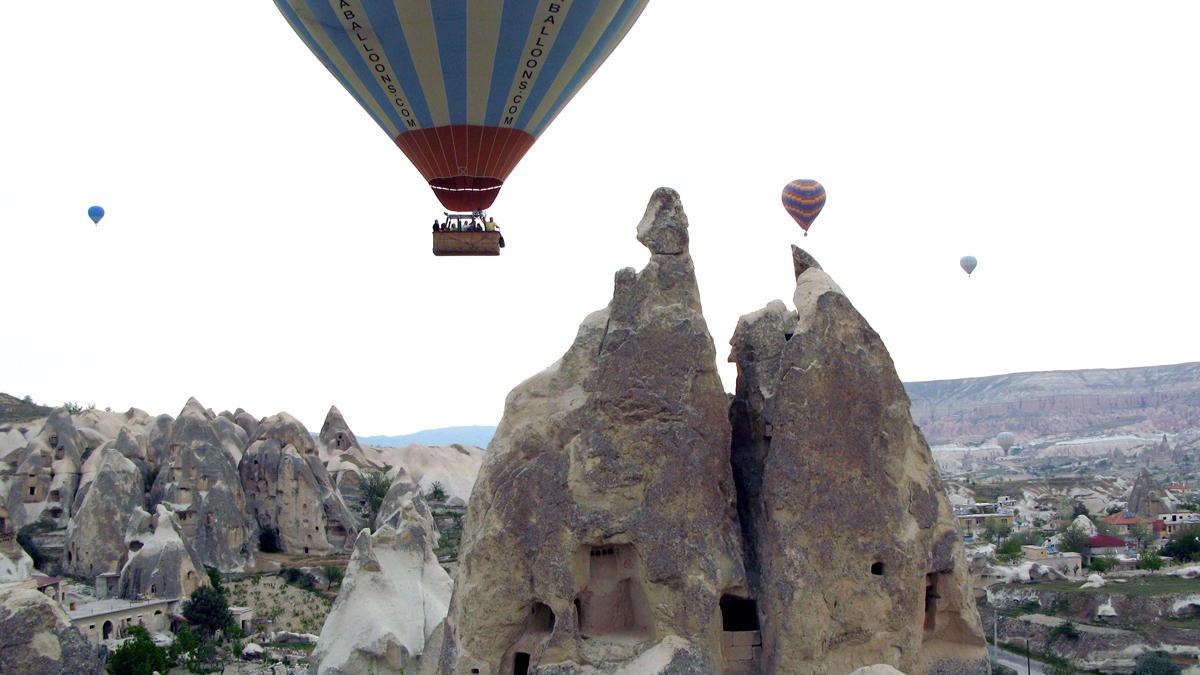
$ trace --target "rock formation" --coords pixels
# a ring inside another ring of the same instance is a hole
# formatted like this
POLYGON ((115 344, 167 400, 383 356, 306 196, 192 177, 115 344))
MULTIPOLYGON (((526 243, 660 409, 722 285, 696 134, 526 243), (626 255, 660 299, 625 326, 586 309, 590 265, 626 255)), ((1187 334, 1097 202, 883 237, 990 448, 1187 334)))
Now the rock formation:
MULTIPOLYGON (((246 514, 246 503, 237 467, 229 450, 225 447, 217 417, 192 398, 171 425, 162 462, 150 496, 150 504, 167 503, 177 515, 184 534, 205 564, 226 571, 239 570, 249 559, 248 537, 252 528, 246 514)), ((155 434, 151 433, 151 450, 155 453, 155 434)))
POLYGON ((795 312, 776 301, 739 321, 730 359, 739 365, 738 391, 731 404, 716 375, 715 348, 705 325, 688 247, 687 219, 673 190, 656 190, 637 234, 653 255, 642 272, 618 271, 611 305, 587 318, 563 359, 512 390, 478 479, 464 531, 455 592, 444 628, 433 635, 423 668, 446 675, 611 674, 846 675, 856 669, 883 665, 914 675, 988 673, 989 664, 955 520, 928 447, 909 414, 909 402, 882 341, 811 257, 795 249, 795 312))
POLYGON ((387 672, 410 672, 425 651, 426 641, 446 615, 451 595, 452 582, 433 554, 429 520, 418 512, 411 499, 398 498, 394 501, 404 503, 391 525, 384 525, 373 535, 366 530, 359 533, 339 594, 323 626, 320 639, 310 658, 309 675, 362 675, 387 672))
POLYGON ((912 675, 928 673, 988 673, 989 666, 961 543, 950 505, 926 441, 912 420, 907 396, 883 342, 835 283, 806 252, 792 248, 797 283, 792 312, 777 300, 738 321, 730 360, 738 364, 737 392, 730 413, 734 428, 733 457, 751 595, 756 601, 762 636, 762 673, 767 674, 845 673, 870 664, 888 664, 912 675))
POLYGON ((247 510, 255 519, 259 528, 269 526, 277 528, 280 546, 289 554, 327 554, 350 547, 359 527, 358 520, 351 512, 335 489, 317 453, 316 443, 301 423, 286 412, 263 420, 258 430, 258 437, 246 451, 239 465, 240 478, 247 500, 247 510))
POLYGON ((410 518, 409 510, 412 509, 420 518, 430 533, 431 547, 436 547, 438 536, 433 516, 422 494, 419 484, 413 481, 404 469, 400 468, 394 477, 391 485, 383 500, 373 525, 374 530, 387 525, 397 530, 401 529, 406 519, 410 518))
POLYGON ((200 558, 184 538, 180 523, 168 507, 160 504, 153 515, 137 507, 129 518, 124 540, 131 556, 122 569, 118 587, 120 597, 126 599, 177 598, 189 596, 197 587, 210 585, 200 558))
POLYGON ((436 664, 441 673, 496 675, 592 672, 640 664, 638 673, 721 672, 730 656, 722 652, 722 599, 738 601, 746 595, 729 456, 730 433, 726 397, 716 371, 715 348, 704 320, 688 244, 687 221, 675 192, 663 188, 654 193, 637 234, 653 255, 641 273, 629 268, 617 272, 613 301, 583 321, 573 345, 557 363, 516 387, 507 397, 504 416, 489 447, 466 520, 455 593, 436 664))
POLYGON ((16 450, 13 459, 16 469, 11 479, 8 497, 5 505, 15 526, 19 528, 39 520, 51 522, 57 527, 66 527, 70 514, 70 508, 78 487, 83 464, 82 455, 87 446, 75 427, 71 417, 65 408, 55 408, 40 429, 29 441, 25 448, 16 450))
POLYGON ((363 449, 355 435, 349 427, 341 413, 336 406, 331 406, 323 423, 319 438, 327 453, 332 457, 347 455, 356 460, 366 461, 362 455, 363 449))
POLYGON ((1127 510, 1139 517, 1148 518, 1153 518, 1162 513, 1173 513, 1175 509, 1174 503, 1167 492, 1148 470, 1143 468, 1141 473, 1135 481, 1127 497, 1127 510))
POLYGON ((92 579, 98 574, 119 572, 125 559, 126 549, 123 539, 124 527, 134 510, 145 506, 145 491, 141 473, 135 464, 113 447, 98 453, 102 458, 101 465, 78 511, 71 520, 67 529, 63 567, 66 572, 92 579))
POLYGON ((73 625, 61 606, 51 598, 33 589, 11 588, 0 591, 0 673, 28 675, 101 675, 104 671, 93 648, 73 625))

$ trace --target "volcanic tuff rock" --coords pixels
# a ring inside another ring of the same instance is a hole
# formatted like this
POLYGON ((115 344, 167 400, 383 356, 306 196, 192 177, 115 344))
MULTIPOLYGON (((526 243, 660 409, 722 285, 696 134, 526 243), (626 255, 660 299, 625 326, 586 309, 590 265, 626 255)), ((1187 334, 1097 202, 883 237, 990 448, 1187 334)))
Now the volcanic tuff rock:
POLYGON ((411 518, 410 509, 417 514, 430 533, 431 547, 437 547, 438 534, 433 516, 423 496, 419 485, 411 479, 404 469, 400 468, 382 502, 373 526, 378 529, 386 525, 398 530, 402 528, 405 520, 411 518))
POLYGON ((1161 513, 1173 513, 1175 509, 1173 501, 1160 484, 1147 469, 1143 468, 1141 473, 1135 481, 1127 497, 1127 510, 1133 512, 1137 517, 1152 518, 1161 513))
POLYGON ((1200 427, 1200 362, 1156 367, 1019 373, 978 378, 905 383, 905 387, 912 400, 912 416, 930 439, 988 439, 1004 428, 1016 434, 1020 443, 1034 437, 1076 432, 1089 426, 1102 424, 1137 432, 1168 431, 1200 427))
POLYGON ((225 571, 233 571, 241 568, 249 558, 248 537, 252 527, 246 515, 246 502, 234 457, 224 445, 216 416, 192 398, 187 403, 177 419, 171 423, 165 456, 150 495, 150 504, 167 503, 177 515, 184 534, 199 555, 204 564, 225 571))
POLYGON ((516 387, 507 397, 504 415, 486 454, 467 515, 454 597, 436 666, 444 674, 510 675, 514 672, 581 673, 639 665, 638 673, 709 673, 734 657, 722 651, 722 598, 740 599, 746 593, 728 453, 730 436, 726 397, 716 372, 715 348, 702 314, 693 265, 687 247, 687 220, 674 190, 655 191, 637 233, 654 254, 641 273, 627 267, 616 274, 613 301, 583 321, 573 345, 558 362, 516 387))
POLYGON ((341 589, 321 631, 321 636, 310 658, 309 675, 363 675, 380 672, 400 672, 414 665, 425 651, 427 640, 446 615, 451 595, 452 581, 433 554, 429 519, 421 515, 411 499, 406 500, 395 522, 397 526, 385 525, 372 535, 365 529, 358 534, 341 589))
POLYGON ((12 588, 0 591, 0 673, 28 675, 101 675, 104 671, 97 658, 94 650, 56 601, 35 590, 12 588))
POLYGON ((247 500, 248 512, 253 514, 259 528, 269 526, 277 528, 281 547, 288 554, 323 554, 349 547, 359 527, 358 519, 352 514, 339 493, 335 490, 323 464, 316 453, 316 445, 311 436, 300 422, 285 412, 265 419, 259 428, 258 437, 246 451, 239 466, 240 477, 247 500))
POLYGON ((730 410, 734 436, 732 453, 751 595, 757 599, 762 633, 762 674, 840 674, 873 664, 888 664, 908 673, 988 673, 989 664, 955 520, 929 448, 909 413, 909 401, 884 344, 839 288, 810 255, 792 247, 797 280, 794 313, 775 300, 759 311, 741 318, 732 340, 730 360, 738 365, 737 393, 730 410))
POLYGON ((353 454, 354 449, 361 455, 362 449, 357 438, 346 422, 343 416, 336 406, 331 406, 324 421, 319 436, 320 441, 330 454, 334 456, 345 454, 353 454))
POLYGON ((60 527, 66 527, 70 515, 70 510, 79 482, 83 463, 81 456, 87 446, 75 427, 69 413, 63 408, 55 408, 38 431, 23 448, 10 453, 10 460, 17 468, 9 480, 9 490, 5 506, 15 527, 19 528, 39 520, 46 520, 60 527))
POLYGON ((176 598, 189 596, 197 587, 209 585, 208 578, 199 557, 183 536, 178 520, 168 507, 160 504, 153 515, 137 507, 129 518, 124 540, 130 552, 130 558, 121 571, 119 586, 119 597, 131 600, 141 598, 176 598))
POLYGON ((125 558, 126 548, 123 541, 124 527, 134 509, 145 506, 145 491, 141 473, 135 464, 113 447, 96 453, 102 457, 101 466, 78 511, 71 520, 67 529, 63 567, 66 572, 93 579, 99 574, 118 572, 125 558))

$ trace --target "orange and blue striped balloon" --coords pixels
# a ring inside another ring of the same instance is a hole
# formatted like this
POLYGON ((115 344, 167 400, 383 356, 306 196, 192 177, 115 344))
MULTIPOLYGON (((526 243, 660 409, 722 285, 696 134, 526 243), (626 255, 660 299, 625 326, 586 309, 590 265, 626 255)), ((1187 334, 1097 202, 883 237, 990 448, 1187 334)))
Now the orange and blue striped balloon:
POLYGON ((784 188, 782 194, 782 200, 784 208, 804 231, 806 237, 808 230, 825 205, 826 193, 822 185, 815 180, 800 179, 789 182, 784 188))

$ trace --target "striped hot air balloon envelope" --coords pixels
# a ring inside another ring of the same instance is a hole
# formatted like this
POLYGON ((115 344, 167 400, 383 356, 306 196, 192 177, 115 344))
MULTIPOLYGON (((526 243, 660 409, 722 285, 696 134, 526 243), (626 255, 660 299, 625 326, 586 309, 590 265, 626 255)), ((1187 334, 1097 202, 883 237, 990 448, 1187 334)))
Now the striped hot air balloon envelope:
POLYGON ((629 31, 649 0, 275 0, 276 5, 306 45, 406 154, 447 209, 463 212, 489 207, 513 169, 537 139, 629 31))
POLYGON ((997 443, 1003 450, 1005 455, 1007 455, 1010 449, 1015 442, 1015 435, 1009 432, 1002 432, 996 436, 997 443))
POLYGON ((783 188, 782 199, 784 208, 804 231, 806 237, 808 230, 825 205, 826 197, 825 188, 815 180, 799 179, 790 182, 783 188))
POLYGON ((965 270, 969 277, 977 266, 977 259, 973 256, 968 255, 961 258, 960 261, 960 266, 965 270))

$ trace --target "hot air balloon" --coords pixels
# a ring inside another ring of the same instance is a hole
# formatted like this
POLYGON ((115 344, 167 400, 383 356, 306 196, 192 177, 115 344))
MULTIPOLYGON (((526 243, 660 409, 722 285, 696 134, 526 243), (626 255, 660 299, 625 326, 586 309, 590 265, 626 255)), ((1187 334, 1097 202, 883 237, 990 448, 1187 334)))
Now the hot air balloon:
POLYGON ((93 221, 96 225, 104 217, 105 213, 104 209, 99 206, 91 206, 88 210, 88 215, 93 221))
POLYGON ((998 444, 1003 450, 1005 455, 1007 455, 1010 449, 1015 442, 1015 435, 1009 432, 1001 432, 996 438, 998 444))
POLYGON ((825 188, 815 180, 799 179, 790 182, 783 188, 782 199, 784 208, 804 231, 806 236, 810 227, 823 208, 826 200, 825 188))
POLYGON ((977 259, 973 256, 967 256, 961 258, 960 265, 967 273, 969 277, 977 266, 977 259))
POLYGON ((409 158, 445 207, 456 212, 474 212, 491 207, 501 187, 521 158, 619 43, 638 18, 648 0, 582 0, 554 2, 543 0, 336 0, 274 0, 299 37, 409 158))

